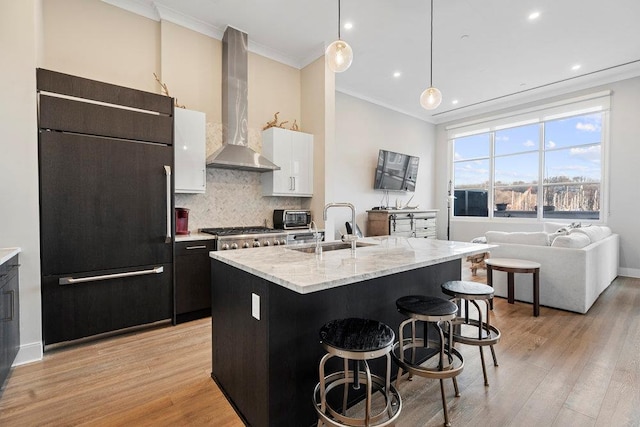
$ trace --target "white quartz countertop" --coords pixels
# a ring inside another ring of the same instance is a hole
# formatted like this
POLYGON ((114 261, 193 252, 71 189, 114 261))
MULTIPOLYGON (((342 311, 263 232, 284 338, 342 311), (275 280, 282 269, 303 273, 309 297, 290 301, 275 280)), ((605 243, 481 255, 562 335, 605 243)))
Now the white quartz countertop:
POLYGON ((0 248, 0 265, 2 265, 5 263, 14 256, 21 252, 21 248, 0 248))
MULTIPOLYGON (((296 251, 293 247, 276 247, 210 252, 210 257, 238 268, 299 293, 305 294, 345 285, 462 258, 464 256, 488 251, 493 245, 419 238, 409 238, 389 236, 363 238, 357 241, 376 245, 357 247, 356 258, 352 257, 350 249, 324 251, 321 255, 296 251)), ((314 245, 295 245, 296 248, 314 245)))
POLYGON ((178 242, 190 241, 203 240, 211 240, 216 238, 216 236, 207 233, 199 232, 190 232, 190 234, 186 235, 176 235, 175 237, 175 241, 178 242))

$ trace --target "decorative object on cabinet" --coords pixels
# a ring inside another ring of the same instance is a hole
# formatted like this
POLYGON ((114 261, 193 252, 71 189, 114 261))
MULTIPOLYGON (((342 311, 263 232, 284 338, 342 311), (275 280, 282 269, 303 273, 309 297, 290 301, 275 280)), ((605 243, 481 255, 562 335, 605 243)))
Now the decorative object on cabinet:
POLYGON ((299 127, 297 123, 297 119, 294 119, 294 121, 290 129, 290 130, 295 131, 299 131, 299 127))
MULTIPOLYGON (((167 97, 171 97, 169 93, 167 85, 161 81, 154 71, 153 75, 155 79, 160 85, 162 89, 163 94, 167 96, 167 97)), ((174 103, 175 107, 183 109, 186 108, 185 105, 182 105, 178 104, 178 102, 177 98, 174 98, 174 103)))
POLYGON ((279 127, 278 124, 278 116, 279 112, 276 112, 274 115, 274 119, 270 121, 269 120, 263 128, 263 130, 266 130, 272 127, 279 127))
POLYGON ((313 193, 313 135, 289 130, 273 127, 262 132, 263 146, 263 156, 281 167, 278 171, 264 173, 261 177, 264 196, 284 196, 311 197, 313 193))
POLYGON ((195 240, 176 242, 175 249, 175 303, 176 323, 197 319, 211 315, 211 277, 209 252, 215 250, 215 240, 195 240))
POLYGON ((3 389, 5 381, 10 373, 11 367, 20 347, 19 312, 19 276, 18 274, 19 266, 17 253, 0 266, 0 376, 0 396, 3 389))
POLYGON ((202 112, 184 109, 175 109, 174 114, 175 140, 174 144, 175 156, 175 193, 205 193, 206 189, 206 115, 202 112))
POLYGON ((368 215, 368 219, 367 236, 373 236, 390 235, 407 237, 436 238, 436 219, 438 210, 383 210, 377 209, 367 211, 368 215))

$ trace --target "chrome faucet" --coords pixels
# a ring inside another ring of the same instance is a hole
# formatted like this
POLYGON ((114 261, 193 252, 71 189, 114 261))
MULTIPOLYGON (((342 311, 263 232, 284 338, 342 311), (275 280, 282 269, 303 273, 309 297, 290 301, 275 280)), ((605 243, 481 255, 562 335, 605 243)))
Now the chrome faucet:
POLYGON ((356 246, 356 242, 358 238, 355 233, 356 227, 356 213, 354 205, 350 203, 342 202, 337 203, 330 203, 325 206, 324 211, 323 218, 326 222, 327 218, 327 212, 329 208, 334 207, 347 207, 351 209, 352 213, 352 234, 347 234, 343 236, 341 240, 344 242, 351 242, 351 249, 353 254, 355 254, 356 246))
POLYGON ((310 224, 309 225, 309 230, 313 232, 313 236, 315 240, 315 254, 320 255, 322 252, 322 248, 320 245, 320 234, 314 221, 312 220, 310 224))

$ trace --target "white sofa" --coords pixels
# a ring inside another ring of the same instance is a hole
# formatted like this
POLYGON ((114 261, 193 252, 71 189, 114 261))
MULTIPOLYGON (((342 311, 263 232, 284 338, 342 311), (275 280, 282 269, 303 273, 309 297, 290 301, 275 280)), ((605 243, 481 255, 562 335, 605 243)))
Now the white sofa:
MULTIPOLYGON (((540 275, 540 305, 581 313, 586 313, 600 295, 612 282, 617 276, 619 260, 619 236, 606 227, 593 225, 579 228, 567 228, 563 224, 545 223, 545 230, 541 232, 507 232, 489 231, 485 234, 488 244, 498 245, 490 250, 492 258, 513 258, 534 261, 541 264, 540 275)), ((515 274, 515 299, 532 303, 532 274, 515 274)), ((496 296, 507 297, 507 273, 493 271, 493 282, 496 296)))

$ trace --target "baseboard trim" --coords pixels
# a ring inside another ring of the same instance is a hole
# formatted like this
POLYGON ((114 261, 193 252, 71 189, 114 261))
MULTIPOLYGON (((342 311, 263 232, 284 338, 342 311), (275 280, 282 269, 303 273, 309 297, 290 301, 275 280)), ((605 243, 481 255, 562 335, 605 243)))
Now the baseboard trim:
POLYGON ((43 356, 43 346, 41 342, 22 344, 15 359, 12 366, 16 366, 34 362, 42 360, 43 356))
POLYGON ((636 278, 640 278, 640 269, 630 268, 624 268, 620 267, 618 270, 618 275, 628 277, 636 278))

